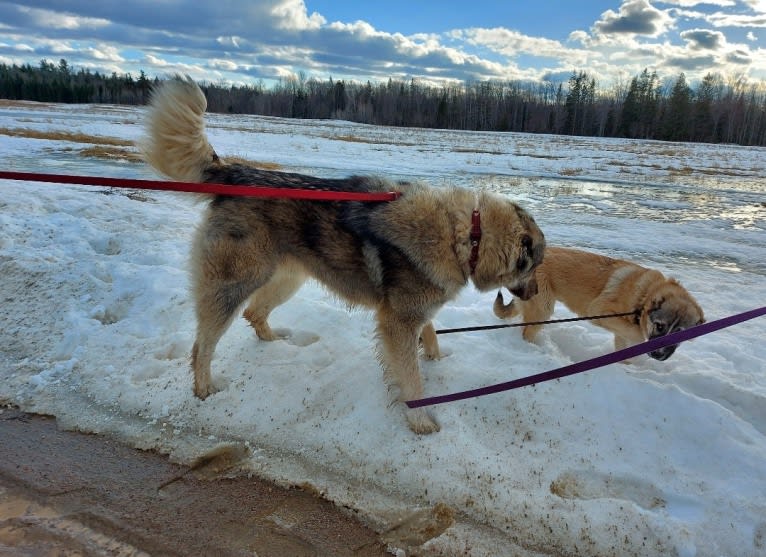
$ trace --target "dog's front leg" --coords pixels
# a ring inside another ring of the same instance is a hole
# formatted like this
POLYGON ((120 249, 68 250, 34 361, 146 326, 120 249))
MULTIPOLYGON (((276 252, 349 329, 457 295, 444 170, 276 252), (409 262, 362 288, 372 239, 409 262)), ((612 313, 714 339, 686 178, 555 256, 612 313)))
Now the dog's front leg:
MULTIPOLYGON (((423 324, 421 320, 403 318, 391 310, 381 309, 378 313, 379 356, 384 370, 384 381, 387 387, 391 403, 402 403, 423 397, 422 379, 418 365, 418 337, 423 324)), ((439 426, 424 408, 406 409, 405 413, 409 426, 414 433, 425 434, 439 431, 439 426)))

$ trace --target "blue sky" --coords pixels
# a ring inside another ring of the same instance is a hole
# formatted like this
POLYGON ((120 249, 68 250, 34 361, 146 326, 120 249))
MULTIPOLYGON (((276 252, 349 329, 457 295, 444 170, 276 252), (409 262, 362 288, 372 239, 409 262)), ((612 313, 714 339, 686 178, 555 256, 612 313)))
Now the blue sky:
POLYGON ((363 19, 382 31, 410 34, 427 32, 434 33, 467 27, 484 27, 489 28, 500 26, 520 30, 533 36, 542 36, 564 40, 573 28, 587 28, 607 9, 620 3, 586 0, 576 2, 576 9, 572 9, 574 0, 546 1, 490 0, 474 2, 455 2, 432 0, 391 0, 384 2, 369 2, 361 7, 355 6, 361 2, 327 0, 309 1, 304 2, 310 11, 316 11, 326 17, 329 21, 363 19), (560 10, 564 10, 559 17, 551 18, 551 14, 560 10))
POLYGON ((22 2, 0 1, 0 62, 37 65, 42 58, 57 63, 62 57, 77 69, 162 76, 180 72, 202 81, 246 83, 303 77, 381 81, 412 78, 432 84, 493 79, 503 80, 564 81, 575 70, 585 70, 604 87, 624 83, 647 67, 668 80, 683 71, 692 82, 713 71, 726 77, 766 81, 766 0, 551 0, 525 1, 475 0, 468 2, 397 0, 370 2, 334 0, 26 0, 22 2))

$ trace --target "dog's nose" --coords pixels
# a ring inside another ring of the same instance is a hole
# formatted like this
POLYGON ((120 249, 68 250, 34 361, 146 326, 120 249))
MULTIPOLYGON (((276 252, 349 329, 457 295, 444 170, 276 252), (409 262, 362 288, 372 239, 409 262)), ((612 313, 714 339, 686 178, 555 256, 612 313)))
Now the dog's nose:
POLYGON ((527 300, 529 299, 538 293, 538 287, 536 279, 534 275, 522 286, 520 286, 513 289, 509 289, 513 295, 523 300, 527 300))
POLYGON ((678 345, 674 345, 666 347, 650 352, 649 356, 659 361, 664 361, 668 359, 675 351, 678 345))

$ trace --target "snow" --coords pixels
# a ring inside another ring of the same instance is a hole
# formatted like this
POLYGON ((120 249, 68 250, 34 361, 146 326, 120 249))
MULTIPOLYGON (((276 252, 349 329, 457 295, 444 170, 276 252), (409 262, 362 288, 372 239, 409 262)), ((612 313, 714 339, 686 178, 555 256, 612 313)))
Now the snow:
MULTIPOLYGON (((187 251, 204 206, 184 194, 148 192, 139 197, 108 189, 0 181, 0 401, 56 416, 63 427, 113 435, 135 446, 165 452, 186 463, 222 446, 247 447, 249 472, 289 485, 308 485, 382 530, 394 528, 414 512, 445 504, 455 512, 455 523, 417 549, 424 555, 595 555, 764 556, 766 547, 766 319, 760 318, 686 343, 665 363, 645 358, 525 389, 433 407, 443 430, 427 437, 411 433, 399 409, 390 409, 374 352, 374 326, 369 311, 352 310, 312 281, 272 314, 271 326, 291 332, 287 341, 259 342, 243 320, 237 320, 219 343, 213 363, 214 382, 223 390, 202 402, 193 397, 188 361, 195 325, 187 285, 187 251)), ((511 196, 532 212, 550 244, 578 247, 636 261, 679 279, 702 305, 709 320, 762 306, 766 297, 766 149, 585 138, 371 127, 336 121, 304 121, 246 116, 208 115, 208 132, 218 153, 277 163, 284 169, 330 177, 366 173, 491 189, 511 196)), ((536 344, 524 343, 517 328, 441 336, 442 361, 421 363, 428 397, 507 381, 603 354, 612 350, 612 335, 588 323, 546 326, 536 344)), ((72 131, 134 140, 142 135, 141 108, 23 104, 0 107, 0 128, 72 131)), ((80 157, 83 144, 0 135, 0 169, 156 179, 145 165, 80 157)), ((496 323, 491 308, 495 295, 468 289, 436 315, 436 328, 496 323)), ((403 555, 409 548, 393 539, 390 549, 403 555)), ((555 317, 573 316, 559 305, 555 317)))

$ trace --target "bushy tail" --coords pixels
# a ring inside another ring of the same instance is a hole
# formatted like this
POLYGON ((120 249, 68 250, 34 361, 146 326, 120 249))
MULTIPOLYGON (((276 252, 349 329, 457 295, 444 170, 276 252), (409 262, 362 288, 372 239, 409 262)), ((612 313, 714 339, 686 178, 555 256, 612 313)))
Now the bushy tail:
POLYGON ((146 117, 146 128, 147 136, 140 142, 140 148, 145 159, 155 170, 175 181, 200 182, 203 178, 203 172, 217 157, 213 149, 208 142, 205 134, 204 115, 207 103, 203 92, 190 77, 177 76, 173 79, 165 82, 153 91, 146 117))
POLYGON ((500 290, 493 305, 493 313, 499 318, 504 319, 508 319, 515 316, 520 312, 514 302, 514 298, 512 297, 510 302, 505 306, 502 293, 500 290))

